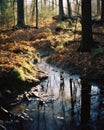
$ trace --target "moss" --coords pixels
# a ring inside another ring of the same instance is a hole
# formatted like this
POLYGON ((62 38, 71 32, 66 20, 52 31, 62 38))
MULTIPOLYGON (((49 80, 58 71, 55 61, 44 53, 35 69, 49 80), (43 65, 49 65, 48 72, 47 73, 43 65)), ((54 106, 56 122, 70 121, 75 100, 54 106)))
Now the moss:
POLYGON ((39 82, 39 79, 36 78, 36 75, 38 71, 38 70, 30 61, 29 63, 24 61, 22 65, 22 67, 14 67, 14 68, 11 73, 13 75, 10 75, 14 78, 12 79, 19 80, 22 82, 29 82, 27 83, 39 82))
POLYGON ((23 68, 16 67, 12 70, 11 74, 12 78, 16 80, 25 81, 25 75, 23 70, 21 69, 23 68))

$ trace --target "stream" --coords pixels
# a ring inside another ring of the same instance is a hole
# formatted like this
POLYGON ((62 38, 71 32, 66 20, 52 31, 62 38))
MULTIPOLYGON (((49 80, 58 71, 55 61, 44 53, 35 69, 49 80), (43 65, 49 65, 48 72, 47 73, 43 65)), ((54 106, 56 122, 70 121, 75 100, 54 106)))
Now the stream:
POLYGON ((4 125, 6 126, 6 130, 102 130, 104 127, 103 123, 104 121, 104 94, 102 90, 101 92, 100 86, 97 85, 93 83, 90 83, 90 89, 89 91, 89 86, 82 87, 81 82, 79 75, 71 75, 68 73, 60 69, 53 67, 46 63, 46 62, 43 61, 39 63, 38 64, 39 69, 48 74, 48 78, 40 83, 36 88, 40 88, 34 93, 38 95, 36 97, 32 97, 30 103, 24 102, 14 107, 11 111, 12 112, 18 114, 22 113, 26 113, 27 116, 31 118, 31 120, 25 120, 17 121, 19 120, 11 121, 11 123, 8 122, 4 125))

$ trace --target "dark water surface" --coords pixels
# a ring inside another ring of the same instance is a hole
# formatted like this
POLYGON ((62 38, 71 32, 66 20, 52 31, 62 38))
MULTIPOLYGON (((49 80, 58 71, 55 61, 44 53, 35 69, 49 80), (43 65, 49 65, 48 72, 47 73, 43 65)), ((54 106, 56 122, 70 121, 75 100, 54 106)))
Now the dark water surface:
POLYGON ((8 130, 102 130, 104 127, 103 123, 104 121, 104 94, 101 90, 98 85, 90 84, 90 85, 86 83, 84 87, 83 88, 81 84, 81 80, 78 75, 71 75, 57 68, 54 68, 44 62, 38 64, 38 67, 49 75, 48 79, 40 83, 41 89, 40 89, 38 94, 42 95, 38 98, 33 98, 33 99, 30 103, 26 104, 26 103, 21 104, 12 110, 12 112, 19 113, 24 112, 33 119, 32 120, 32 121, 27 120, 27 121, 20 120, 22 121, 8 124, 6 125, 8 130))

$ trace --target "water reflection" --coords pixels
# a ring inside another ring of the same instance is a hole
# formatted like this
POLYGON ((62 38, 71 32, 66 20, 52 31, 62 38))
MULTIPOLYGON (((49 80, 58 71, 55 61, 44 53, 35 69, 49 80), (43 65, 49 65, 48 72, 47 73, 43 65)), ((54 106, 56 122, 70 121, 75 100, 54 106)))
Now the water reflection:
POLYGON ((90 100, 91 86, 85 79, 82 79, 81 82, 82 87, 81 94, 81 129, 84 130, 82 129, 87 130, 89 129, 88 124, 88 123, 90 119, 90 100))
MULTIPOLYGON (((40 64, 39 65, 40 68, 48 73, 49 77, 46 81, 43 82, 39 85, 43 86, 41 91, 42 91, 47 95, 43 96, 40 100, 38 97, 37 101, 35 98, 31 103, 29 103, 26 110, 23 110, 34 119, 33 120, 32 122, 28 121, 22 121, 20 125, 21 127, 19 130, 88 130, 92 129, 93 130, 97 130, 96 124, 100 114, 101 116, 101 110, 103 103, 103 97, 101 97, 100 90, 98 87, 90 84, 85 80, 79 80, 81 79, 77 76, 71 76, 68 74, 64 72, 57 69, 53 68, 45 63, 43 64, 44 63, 40 64), (41 100, 45 102, 41 106, 41 100)), ((10 127, 6 130, 11 130, 13 129, 10 127)), ((13 130, 17 130, 19 129, 15 127, 13 130)))

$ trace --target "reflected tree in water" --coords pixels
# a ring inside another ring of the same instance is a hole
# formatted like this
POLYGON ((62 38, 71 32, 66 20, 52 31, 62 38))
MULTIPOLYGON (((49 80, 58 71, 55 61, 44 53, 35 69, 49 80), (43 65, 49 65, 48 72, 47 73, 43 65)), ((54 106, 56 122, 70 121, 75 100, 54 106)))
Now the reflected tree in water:
POLYGON ((90 129, 88 127, 88 123, 90 119, 90 98, 91 86, 86 79, 81 79, 82 88, 81 93, 81 128, 85 130, 86 130, 90 129))

